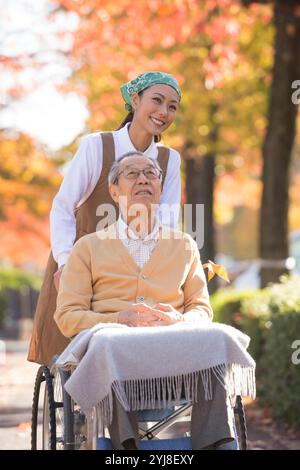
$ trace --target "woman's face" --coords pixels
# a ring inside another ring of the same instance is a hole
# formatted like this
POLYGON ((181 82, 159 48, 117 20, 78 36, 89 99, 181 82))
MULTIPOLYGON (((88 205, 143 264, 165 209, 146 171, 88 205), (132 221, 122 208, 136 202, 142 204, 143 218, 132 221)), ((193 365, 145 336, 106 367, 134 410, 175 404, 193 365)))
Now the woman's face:
POLYGON ((134 92, 131 98, 134 111, 134 121, 143 127, 150 135, 158 135, 164 132, 172 123, 175 119, 177 110, 179 106, 179 95, 172 87, 162 84, 157 84, 145 89, 140 96, 134 92))

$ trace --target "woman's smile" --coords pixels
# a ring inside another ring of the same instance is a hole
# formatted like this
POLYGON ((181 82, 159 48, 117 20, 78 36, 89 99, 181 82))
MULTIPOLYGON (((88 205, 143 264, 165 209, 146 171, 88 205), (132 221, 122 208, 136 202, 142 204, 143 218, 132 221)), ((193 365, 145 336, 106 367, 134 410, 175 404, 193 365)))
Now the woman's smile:
POLYGON ((150 116, 151 121, 153 122, 155 126, 159 127, 163 127, 166 124, 165 121, 163 121, 154 117, 150 116))

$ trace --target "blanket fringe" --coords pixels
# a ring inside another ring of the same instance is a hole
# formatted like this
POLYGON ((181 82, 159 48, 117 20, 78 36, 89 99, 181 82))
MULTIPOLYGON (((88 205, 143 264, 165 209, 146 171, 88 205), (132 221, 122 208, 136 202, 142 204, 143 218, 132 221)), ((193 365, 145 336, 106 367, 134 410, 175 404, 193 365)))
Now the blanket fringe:
POLYGON ((184 402, 193 403, 198 401, 198 382, 200 377, 204 391, 205 400, 211 400, 213 397, 212 382, 212 373, 226 390, 230 397, 234 397, 238 395, 244 396, 248 396, 254 399, 256 395, 255 376, 255 369, 250 367, 244 367, 238 364, 220 364, 211 368, 176 376, 119 381, 113 382, 110 393, 100 402, 96 405, 96 409, 98 426, 98 432, 103 434, 105 428, 110 424, 112 419, 113 398, 112 391, 116 396, 126 411, 132 410, 159 409, 171 408, 184 402))

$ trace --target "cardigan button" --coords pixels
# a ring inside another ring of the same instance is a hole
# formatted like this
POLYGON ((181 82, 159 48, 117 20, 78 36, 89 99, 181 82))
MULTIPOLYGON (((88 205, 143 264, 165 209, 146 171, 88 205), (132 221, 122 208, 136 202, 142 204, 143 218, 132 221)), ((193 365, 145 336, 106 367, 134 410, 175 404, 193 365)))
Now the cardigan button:
POLYGON ((137 297, 137 302, 144 302, 145 298, 144 296, 141 296, 137 297))

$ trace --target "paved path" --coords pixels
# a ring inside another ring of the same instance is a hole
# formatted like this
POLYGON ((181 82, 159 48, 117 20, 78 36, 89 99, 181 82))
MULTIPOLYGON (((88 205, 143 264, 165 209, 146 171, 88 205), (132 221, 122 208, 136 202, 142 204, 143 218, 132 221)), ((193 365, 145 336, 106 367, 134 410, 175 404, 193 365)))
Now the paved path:
POLYGON ((30 363, 26 360, 27 342, 11 341, 6 341, 6 351, 5 364, 0 364, 0 449, 30 449, 30 431, 31 409, 33 386, 38 365, 30 363))
MULTIPOLYGON (((27 342, 14 341, 8 341, 6 344, 6 360, 4 364, 0 364, 0 449, 30 449, 30 430, 31 410, 33 387, 36 373, 38 368, 37 364, 30 363, 26 361, 27 342)), ((257 449, 261 450, 268 449, 282 450, 289 449, 296 449, 300 450, 300 431, 296 433, 286 426, 282 424, 274 423, 266 411, 261 409, 255 403, 248 403, 246 406, 246 413, 248 432, 248 445, 249 449, 257 449)), ((183 421, 169 429, 168 434, 176 433, 178 429, 187 427, 183 421)))

